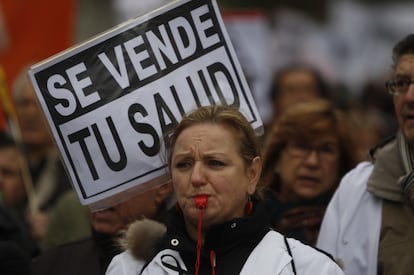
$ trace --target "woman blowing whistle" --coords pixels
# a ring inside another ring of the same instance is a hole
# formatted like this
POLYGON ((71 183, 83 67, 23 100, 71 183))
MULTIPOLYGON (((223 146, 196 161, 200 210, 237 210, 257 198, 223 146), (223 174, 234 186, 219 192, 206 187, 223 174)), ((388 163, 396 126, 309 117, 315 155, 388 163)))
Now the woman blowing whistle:
POLYGON ((293 239, 286 239, 280 234, 270 229, 266 212, 261 197, 263 187, 259 182, 262 165, 258 140, 249 122, 237 109, 221 106, 200 107, 183 118, 168 140, 169 153, 167 157, 178 206, 171 210, 165 233, 160 237, 148 237, 148 232, 154 232, 154 227, 147 225, 147 232, 138 224, 132 225, 126 236, 130 236, 126 251, 115 257, 107 270, 107 274, 192 274, 196 275, 207 274, 227 275, 232 274, 259 274, 263 275, 272 274, 343 274, 340 268, 326 255, 293 239), (147 243, 150 238, 154 243, 152 253, 143 256, 143 248, 149 251, 148 246, 142 242, 143 238, 147 243))

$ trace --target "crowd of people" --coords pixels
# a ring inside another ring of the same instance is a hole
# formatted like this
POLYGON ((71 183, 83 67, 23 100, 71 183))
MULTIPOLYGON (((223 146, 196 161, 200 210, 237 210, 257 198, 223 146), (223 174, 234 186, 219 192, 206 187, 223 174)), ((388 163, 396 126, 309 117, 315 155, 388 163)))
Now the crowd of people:
POLYGON ((17 125, 0 133, 0 268, 2 274, 89 274, 93 275, 138 274, 300 274, 399 275, 410 274, 414 267, 414 256, 410 252, 414 231, 414 186, 413 179, 414 129, 414 33, 398 40, 392 50, 392 70, 386 85, 366 87, 358 102, 342 102, 321 71, 309 64, 291 63, 273 72, 268 94, 272 115, 263 122, 264 134, 259 136, 238 109, 220 105, 204 106, 185 114, 166 140, 166 160, 170 181, 129 198, 112 207, 97 211, 81 204, 66 172, 37 100, 25 66, 15 80, 11 94, 16 112, 17 125))

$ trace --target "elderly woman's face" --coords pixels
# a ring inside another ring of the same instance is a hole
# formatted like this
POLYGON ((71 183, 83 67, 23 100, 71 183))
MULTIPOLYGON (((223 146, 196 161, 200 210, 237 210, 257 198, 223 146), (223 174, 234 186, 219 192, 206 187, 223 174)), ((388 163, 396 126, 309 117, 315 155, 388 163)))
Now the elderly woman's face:
POLYGON ((290 201, 299 201, 303 199, 311 199, 323 194, 336 186, 339 173, 339 166, 340 154, 338 138, 334 133, 327 133, 312 140, 298 141, 291 141, 287 143, 286 148, 282 150, 281 155, 276 165, 276 169, 278 172, 281 180, 280 191, 280 196, 290 201))
POLYGON ((208 195, 207 207, 203 215, 203 226, 207 227, 213 224, 221 223, 230 219, 243 216, 248 196, 254 193, 261 169, 261 161, 259 157, 255 158, 250 166, 246 166, 239 152, 240 141, 236 139, 234 133, 229 128, 219 125, 210 123, 194 125, 184 130, 178 137, 174 147, 171 164, 172 180, 178 202, 183 212, 187 223, 196 226, 200 210, 195 207, 195 197, 199 195, 208 195))

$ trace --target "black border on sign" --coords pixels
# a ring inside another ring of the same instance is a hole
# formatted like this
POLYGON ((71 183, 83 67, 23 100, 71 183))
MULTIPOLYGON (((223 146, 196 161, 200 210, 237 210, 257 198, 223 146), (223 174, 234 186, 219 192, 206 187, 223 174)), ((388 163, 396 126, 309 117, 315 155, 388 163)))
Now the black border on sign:
MULTIPOLYGON (((225 34, 224 24, 219 16, 220 16, 219 12, 210 0, 203 1, 190 1, 174 8, 170 11, 181 9, 189 9, 183 6, 190 6, 192 10, 207 3, 211 14, 211 18, 214 22, 213 25, 217 27, 217 33, 220 37, 220 40, 223 41, 222 45, 212 47, 207 51, 210 52, 219 48, 224 47, 225 51, 227 54, 231 65, 235 73, 236 79, 239 84, 241 95, 244 98, 250 112, 252 119, 250 123, 256 122, 257 118, 253 110, 251 103, 248 99, 243 81, 238 69, 237 62, 234 60, 235 56, 231 54, 235 52, 231 50, 232 45, 226 33, 225 34)), ((62 133, 56 123, 54 123, 55 130, 59 137, 68 161, 76 179, 76 183, 82 194, 84 199, 89 199, 119 187, 130 182, 149 175, 166 168, 166 164, 152 170, 136 176, 130 179, 96 193, 87 196, 84 188, 82 184, 80 178, 65 142, 62 133)), ((100 45, 120 34, 116 34, 110 37, 106 40, 99 44, 100 45)), ((186 64, 194 59, 181 63, 180 68, 186 64)), ((154 20, 159 20, 155 18, 162 17, 162 14, 157 17, 149 19, 149 21, 154 20)), ((37 75, 42 72, 39 72, 33 75, 38 81, 37 75)), ((60 64, 58 63, 51 66, 54 67, 60 64)), ((156 79, 152 79, 152 81, 160 79, 158 76, 156 79)), ((146 22, 141 23, 146 25, 146 22)), ((93 46, 97 48, 97 45, 93 46)), ((129 29, 125 31, 128 32, 129 29)), ((197 57, 203 56, 201 55, 197 57)))

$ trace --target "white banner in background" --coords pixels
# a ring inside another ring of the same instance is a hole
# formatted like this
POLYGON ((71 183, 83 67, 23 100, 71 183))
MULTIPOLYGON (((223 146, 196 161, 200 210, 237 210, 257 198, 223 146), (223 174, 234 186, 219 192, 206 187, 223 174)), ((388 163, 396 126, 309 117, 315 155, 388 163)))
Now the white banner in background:
POLYGON ((68 172, 82 204, 98 209, 111 206, 119 202, 121 195, 138 188, 143 190, 166 180, 166 167, 162 155, 164 134, 175 127, 185 113, 199 106, 218 104, 236 106, 242 111, 257 131, 262 131, 262 122, 223 24, 216 2, 212 0, 194 1, 185 0, 173 2, 141 17, 126 22, 78 46, 61 53, 33 66, 29 72, 41 105, 68 172))

